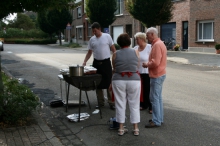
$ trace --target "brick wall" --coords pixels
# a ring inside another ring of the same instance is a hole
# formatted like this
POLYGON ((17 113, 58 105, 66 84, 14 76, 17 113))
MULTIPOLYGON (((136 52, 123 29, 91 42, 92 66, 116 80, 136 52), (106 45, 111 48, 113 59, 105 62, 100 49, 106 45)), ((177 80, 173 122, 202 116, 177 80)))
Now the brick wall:
POLYGON ((182 42, 183 38, 182 39, 183 35, 182 37, 183 31, 183 21, 189 21, 190 9, 190 5, 189 7, 190 2, 189 1, 191 0, 184 0, 180 1, 174 2, 174 10, 172 11, 173 15, 173 17, 170 22, 176 22, 176 42, 178 45, 179 43, 181 47, 182 46, 182 42))
POLYGON ((189 44, 190 48, 199 48, 203 49, 206 48, 213 49, 213 52, 216 51, 212 48, 214 48, 215 43, 220 43, 220 33, 219 35, 220 29, 220 0, 191 0, 190 5, 190 21, 189 26, 190 24, 189 30, 190 34, 189 35, 189 44), (214 20, 214 42, 197 42, 197 22, 203 20, 214 20))

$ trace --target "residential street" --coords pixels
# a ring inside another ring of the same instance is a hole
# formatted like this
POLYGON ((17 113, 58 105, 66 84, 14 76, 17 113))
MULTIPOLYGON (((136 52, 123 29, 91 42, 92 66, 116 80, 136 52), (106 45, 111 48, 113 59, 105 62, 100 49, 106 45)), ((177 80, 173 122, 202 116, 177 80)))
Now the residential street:
MULTIPOLYGON (((220 92, 219 88, 220 82, 220 55, 201 54, 182 52, 168 52, 168 59, 167 74, 163 89, 164 111, 164 124, 159 128, 146 129, 144 126, 151 117, 147 110, 141 111, 141 121, 139 125, 140 133, 138 137, 133 136, 132 131, 132 126, 129 119, 129 112, 127 109, 127 116, 126 125, 129 130, 129 132, 123 136, 118 136, 116 130, 109 130, 106 124, 109 119, 114 116, 114 111, 110 109, 107 103, 102 109, 103 118, 101 120, 99 114, 92 114, 97 103, 95 91, 89 91, 88 94, 90 101, 91 109, 87 106, 82 106, 81 111, 90 114, 90 118, 78 123, 73 122, 69 122, 66 116, 74 113, 78 113, 78 107, 69 107, 67 114, 64 107, 51 108, 49 105, 49 100, 61 96, 60 87, 60 81, 58 77, 61 69, 68 68, 69 65, 76 64, 82 65, 87 50, 82 48, 73 49, 56 46, 42 45, 31 45, 5 44, 3 53, 1 51, 1 62, 3 67, 12 75, 16 78, 20 78, 21 82, 27 85, 32 89, 34 93, 38 95, 44 104, 43 108, 39 112, 41 117, 49 126, 53 132, 61 141, 62 145, 113 146, 124 145, 133 146, 147 145, 164 146, 174 146, 178 145, 183 146, 189 145, 196 146, 216 146, 220 145, 220 92)), ((70 89, 70 100, 78 100, 79 94, 79 90, 72 86, 70 89)), ((85 92, 82 92, 82 100, 87 103, 85 92)), ((92 56, 86 65, 91 65, 93 60, 92 56)), ((63 93, 63 97, 66 95, 63 93)))

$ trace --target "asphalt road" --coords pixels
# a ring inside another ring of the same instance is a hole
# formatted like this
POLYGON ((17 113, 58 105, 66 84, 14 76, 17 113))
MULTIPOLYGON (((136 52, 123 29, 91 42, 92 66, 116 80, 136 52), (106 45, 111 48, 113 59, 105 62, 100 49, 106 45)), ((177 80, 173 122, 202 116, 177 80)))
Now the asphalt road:
MULTIPOLYGON (((53 108, 49 106, 45 106, 43 116, 46 121, 58 136, 62 135, 71 136, 73 132, 81 141, 85 145, 92 146, 137 145, 163 145, 174 146, 178 145, 207 146, 220 146, 220 93, 219 89, 220 79, 220 69, 206 66, 199 66, 172 62, 168 62, 167 71, 167 76, 164 85, 163 92, 165 119, 162 127, 153 129, 147 129, 143 127, 151 117, 146 110, 141 112, 141 121, 139 125, 140 132, 140 136, 136 137, 131 134, 132 127, 129 121, 129 112, 127 112, 127 121, 126 123, 129 133, 121 137, 117 136, 117 131, 113 130, 109 130, 106 124, 110 117, 114 116, 114 111, 110 110, 107 105, 102 109, 103 117, 101 120, 99 114, 92 114, 97 103, 94 91, 88 91, 91 107, 91 111, 87 105, 82 108, 82 112, 86 112, 90 114, 89 119, 78 123, 68 121, 65 116, 78 112, 78 107, 70 107, 67 114, 63 107, 53 108)), ((75 50, 56 46, 38 45, 14 45, 4 44, 5 51, 1 52, 2 60, 2 64, 14 77, 24 79, 23 82, 27 85, 40 97, 41 101, 48 105, 48 101, 56 97, 60 97, 60 82, 57 77, 60 69, 65 68, 72 64, 82 64, 86 51, 75 50)), ((71 100, 77 100, 79 95, 79 90, 71 86, 71 100)), ((83 93, 83 100, 87 103, 85 94, 83 93)), ((89 59, 88 65, 92 64, 92 59, 89 59)))

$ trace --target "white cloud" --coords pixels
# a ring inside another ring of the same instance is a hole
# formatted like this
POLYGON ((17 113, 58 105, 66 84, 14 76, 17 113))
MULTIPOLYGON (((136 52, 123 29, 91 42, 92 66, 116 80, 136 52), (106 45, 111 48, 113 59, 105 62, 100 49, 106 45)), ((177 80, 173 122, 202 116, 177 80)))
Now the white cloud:
POLYGON ((8 24, 7 20, 14 20, 17 15, 17 13, 12 13, 14 14, 9 14, 8 16, 3 19, 3 22, 7 24, 8 24))

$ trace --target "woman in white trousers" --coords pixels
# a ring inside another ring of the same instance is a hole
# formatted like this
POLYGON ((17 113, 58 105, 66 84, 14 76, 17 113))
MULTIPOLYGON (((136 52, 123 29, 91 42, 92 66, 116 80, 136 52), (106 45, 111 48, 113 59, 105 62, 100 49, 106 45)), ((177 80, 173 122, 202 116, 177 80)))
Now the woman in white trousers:
POLYGON ((124 135, 128 130, 124 128, 123 124, 125 123, 125 119, 126 105, 128 103, 130 111, 130 121, 133 125, 134 129, 133 128, 133 133, 135 136, 139 135, 138 123, 140 122, 140 112, 139 108, 140 104, 140 89, 141 87, 140 76, 137 72, 139 63, 139 52, 136 50, 132 49, 128 47, 131 43, 130 38, 128 34, 124 33, 119 36, 117 40, 118 45, 122 48, 121 49, 113 54, 112 59, 113 71, 114 71, 112 79, 112 88, 114 95, 115 99, 116 117, 116 121, 119 123, 120 127, 119 125, 118 135, 124 135))

